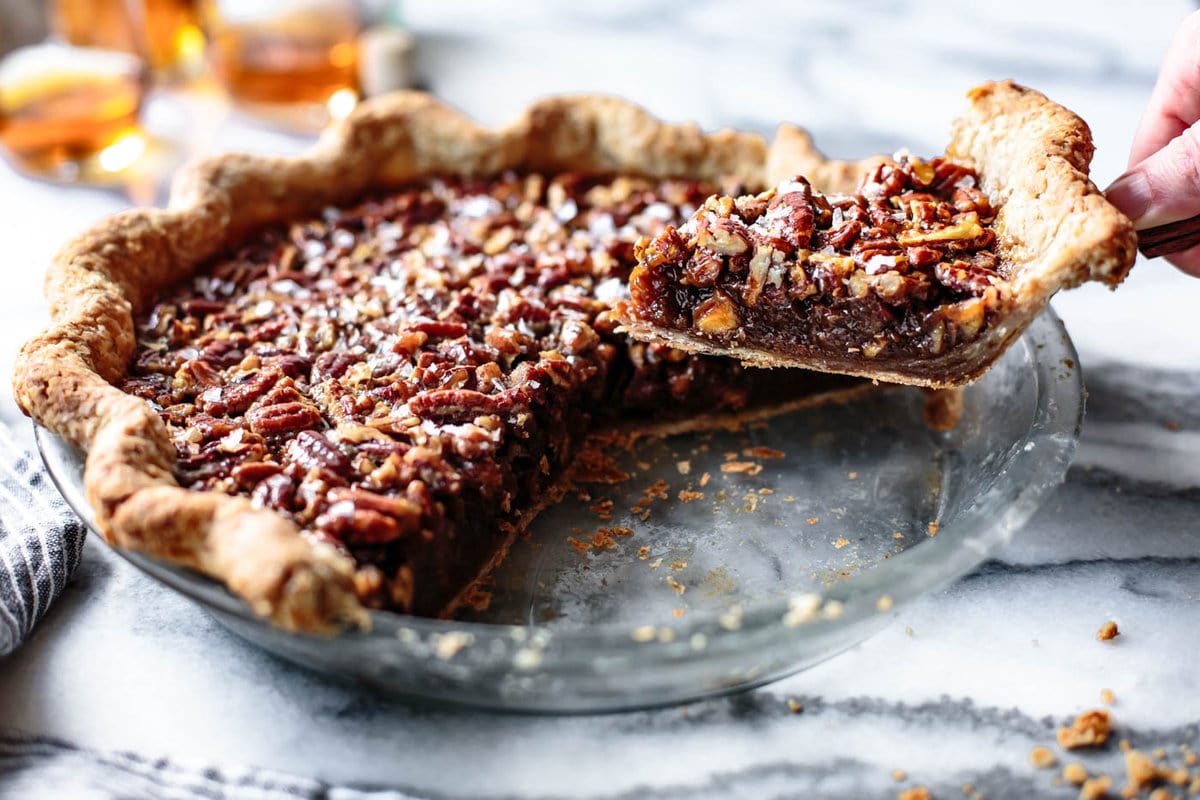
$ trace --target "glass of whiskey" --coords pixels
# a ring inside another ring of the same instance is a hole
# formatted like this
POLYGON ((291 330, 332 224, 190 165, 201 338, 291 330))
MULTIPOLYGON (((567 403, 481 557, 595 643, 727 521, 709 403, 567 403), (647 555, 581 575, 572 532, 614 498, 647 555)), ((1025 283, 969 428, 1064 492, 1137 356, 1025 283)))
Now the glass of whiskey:
POLYGON ((171 75, 193 74, 203 62, 204 40, 199 24, 196 0, 52 0, 50 11, 51 27, 56 36, 73 45, 116 50, 141 55, 156 73, 171 75))
POLYGON ((147 141, 137 122, 148 82, 142 60, 133 55, 115 51, 72 47, 59 44, 42 44, 15 50, 0 61, 0 149, 18 169, 42 177, 66 181, 120 183, 124 172, 142 157, 147 141))
POLYGON ((207 0, 202 5, 202 19, 208 38, 208 54, 214 75, 237 105, 287 125, 304 127, 319 126, 348 113, 358 101, 358 37, 362 24, 355 0, 207 0))

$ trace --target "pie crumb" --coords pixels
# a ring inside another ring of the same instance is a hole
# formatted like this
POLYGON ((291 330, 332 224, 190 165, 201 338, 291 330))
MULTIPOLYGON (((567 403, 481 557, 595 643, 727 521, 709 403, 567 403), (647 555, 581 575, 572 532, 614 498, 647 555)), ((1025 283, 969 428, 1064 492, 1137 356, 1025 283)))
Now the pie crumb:
POLYGON ((1127 781, 1125 789, 1136 795, 1140 791, 1160 782, 1165 776, 1150 757, 1134 748, 1125 753, 1124 759, 1127 781))
POLYGON ((1115 621, 1107 621, 1101 626, 1096 635, 1097 640, 1102 641, 1112 640, 1121 634, 1115 621))
POLYGON ((786 456, 784 452, 773 448, 762 446, 745 448, 742 452, 745 457, 756 459, 782 459, 786 456))
POLYGON ((936 536, 939 530, 940 526, 940 521, 936 520, 932 520, 928 525, 927 530, 927 535, 931 537, 936 536))
POLYGON ((1081 785, 1088 779, 1088 773, 1085 767, 1079 762, 1073 762, 1066 765, 1062 771, 1062 778, 1067 782, 1077 786, 1081 785))
POLYGON ((1109 689, 1103 689, 1101 692, 1101 698, 1104 703, 1109 706, 1113 705, 1114 701, 1114 693, 1109 689))
POLYGON ((1032 749, 1029 757, 1030 763, 1037 768, 1049 768, 1057 765, 1057 759, 1053 752, 1045 747, 1039 746, 1032 749))
POLYGON ((1086 779, 1083 784, 1079 796, 1080 800, 1101 800, 1107 796, 1112 784, 1111 778, 1107 776, 1100 776, 1086 779))
POLYGON ((848 540, 843 537, 839 537, 833 544, 834 544, 835 549, 841 549, 850 544, 849 540, 848 540))
POLYGON ((803 710, 803 706, 796 698, 789 697, 786 702, 789 709, 793 714, 800 714, 803 710))
POLYGON ((1106 710, 1098 709, 1084 712, 1075 719, 1071 726, 1060 728, 1057 733, 1058 744, 1065 749, 1071 749, 1101 746, 1108 740, 1110 726, 1110 715, 1106 710))
POLYGON ((678 471, 681 475, 688 475, 691 471, 691 462, 688 460, 684 460, 677 462, 676 466, 678 471))
POLYGON ((819 517, 811 517, 807 519, 807 523, 810 525, 814 525, 818 523, 819 521, 819 517))
POLYGON ((892 777, 895 781, 900 782, 905 780, 907 776, 906 771, 899 769, 897 769, 892 772, 892 777))
POLYGON ((924 786, 916 786, 909 789, 901 791, 897 796, 897 800, 931 800, 931 795, 928 789, 924 786))

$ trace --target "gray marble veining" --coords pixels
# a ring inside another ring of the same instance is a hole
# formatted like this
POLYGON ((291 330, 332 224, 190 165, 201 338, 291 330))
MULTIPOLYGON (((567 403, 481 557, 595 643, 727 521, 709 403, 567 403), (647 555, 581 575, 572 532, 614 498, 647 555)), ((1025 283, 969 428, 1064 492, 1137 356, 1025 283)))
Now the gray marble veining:
MULTIPOLYGON (((1200 746, 1200 342, 1193 326, 1200 285, 1160 263, 1142 263, 1117 294, 1089 287, 1055 301, 1080 350, 1089 390, 1089 413, 1079 454, 1066 483, 1016 537, 971 576, 895 612, 891 625, 875 638, 809 671, 748 694, 668 710, 583 718, 516 717, 419 708, 379 699, 281 663, 238 640, 185 600, 147 579, 93 541, 70 589, 28 646, 0 665, 0 725, 105 750, 126 750, 198 764, 263 766, 336 783, 392 788, 430 798, 887 797, 916 782, 930 786, 936 797, 957 797, 968 782, 989 798, 1074 797, 1027 761, 1031 747, 1052 743, 1055 728, 1112 689, 1118 734, 1140 747, 1200 746), (1107 618, 1117 620, 1124 634, 1111 644, 1096 643, 1094 632, 1107 618)), ((423 39, 419 66, 432 89, 484 121, 501 123, 536 95, 595 89, 631 97, 665 117, 770 131, 780 119, 806 124, 833 156, 856 156, 906 145, 915 151, 936 151, 966 89, 984 79, 1011 77, 1034 86, 1080 112, 1092 125, 1098 145, 1093 177, 1102 185, 1118 175, 1166 43, 1190 4, 1106 2, 967 4, 878 2, 856 3, 619 3, 577 5, 412 2, 406 18, 423 39)), ((67 235, 123 204, 111 194, 79 190, 69 198, 0 167, 0 220, 4 220, 7 289, 0 301, 0 372, 8 373, 17 344, 41 325, 40 268, 67 235)), ((202 148, 296 149, 286 137, 212 125, 202 148)), ((1120 753, 1113 747, 1079 757, 1089 768, 1121 774, 1120 753)), ((8 395, 0 399, 4 420, 18 418, 8 395)))

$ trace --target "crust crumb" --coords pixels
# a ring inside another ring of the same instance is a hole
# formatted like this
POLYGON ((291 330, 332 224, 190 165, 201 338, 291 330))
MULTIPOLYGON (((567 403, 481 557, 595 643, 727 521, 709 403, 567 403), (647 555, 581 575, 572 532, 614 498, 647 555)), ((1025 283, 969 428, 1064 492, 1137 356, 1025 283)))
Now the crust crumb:
POLYGON ((1107 776, 1097 776, 1099 777, 1089 778, 1084 781, 1079 796, 1080 800, 1101 800, 1107 796, 1111 788, 1112 782, 1111 778, 1107 776))
POLYGON ((644 498, 653 499, 664 500, 668 499, 668 493, 670 489, 670 484, 666 481, 661 479, 645 489, 643 493, 644 498))
POLYGON ((803 710, 803 705, 795 698, 789 697, 786 702, 789 709, 793 714, 800 714, 803 710))
POLYGON ((702 488, 707 486, 711 478, 710 472, 704 472, 701 477, 699 481, 699 486, 702 488))
POLYGON ((1101 692, 1101 697, 1102 701, 1107 705, 1113 705, 1115 699, 1114 694, 1110 689, 1103 689, 1101 692))
POLYGON ((935 536, 938 534, 940 527, 940 520, 933 520, 928 524, 927 531, 927 535, 931 537, 935 536))
POLYGON ((599 516, 601 521, 607 522, 611 520, 611 513, 614 507, 614 501, 610 499, 597 502, 588 509, 599 516))
POLYGON ((836 549, 841 549, 850 544, 849 540, 848 540, 843 537, 839 537, 833 544, 836 549))
POLYGON ((762 472, 763 466, 755 462, 743 461, 732 461, 721 464, 721 471, 725 473, 730 473, 747 474, 751 476, 755 476, 762 472))
POLYGON ((1101 626, 1096 635, 1097 640, 1102 641, 1108 641, 1116 638, 1120 633, 1117 624, 1113 621, 1107 621, 1101 626))
POLYGON ((1087 711, 1079 715, 1069 727, 1060 728, 1057 733, 1058 744, 1065 749, 1074 749, 1086 747, 1099 747, 1107 742, 1110 730, 1110 715, 1105 709, 1087 711))
POLYGON ((782 451, 772 448, 764 446, 758 446, 743 449, 742 454, 746 458, 762 460, 783 459, 786 454, 782 451))
POLYGON ((688 460, 682 460, 676 463, 676 468, 680 475, 688 475, 691 471, 691 462, 688 460))
POLYGON ((895 781, 900 782, 905 780, 907 776, 906 771, 899 769, 897 769, 892 772, 892 777, 895 781))
POLYGON ((1163 773, 1149 756, 1137 750, 1129 750, 1124 756, 1127 783, 1124 790, 1135 795, 1142 790, 1150 787, 1162 781, 1165 777, 1163 773))
POLYGON ((674 590, 677 595, 682 596, 685 592, 687 587, 678 581, 672 576, 668 576, 666 579, 666 583, 674 590))
POLYGON ((1063 767, 1062 773, 1062 777, 1066 782, 1080 787, 1088 778, 1088 773, 1086 768, 1079 762, 1072 762, 1063 767))
POLYGON ((927 787, 923 786, 916 786, 900 792, 897 796, 897 800, 931 800, 932 797, 927 787))
POLYGON ((819 521, 819 517, 813 517, 807 518, 807 523, 810 525, 816 525, 819 521))
POLYGON ((1044 769, 1053 767, 1058 763, 1057 758, 1053 752, 1047 748, 1042 746, 1034 747, 1029 756, 1029 761, 1035 767, 1044 769))

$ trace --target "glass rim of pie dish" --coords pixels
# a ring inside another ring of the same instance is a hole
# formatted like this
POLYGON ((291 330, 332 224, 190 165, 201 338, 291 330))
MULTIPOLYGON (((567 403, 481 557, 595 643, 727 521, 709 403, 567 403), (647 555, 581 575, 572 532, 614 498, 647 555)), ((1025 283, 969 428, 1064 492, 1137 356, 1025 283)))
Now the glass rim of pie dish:
MULTIPOLYGON (((757 686, 817 663, 859 642, 887 624, 894 609, 971 571, 1030 518, 1047 495, 1064 479, 1076 447, 1082 422, 1084 391, 1076 351, 1059 318, 1048 308, 1012 346, 999 365, 1023 357, 1034 396, 1029 427, 1005 446, 994 488, 974 499, 966 512, 940 520, 936 535, 829 586, 824 592, 773 596, 719 610, 707 609, 651 626, 612 621, 567 628, 413 617, 391 612, 371 612, 371 630, 344 632, 331 637, 283 631, 262 619, 217 582, 188 569, 121 548, 112 549, 143 572, 200 604, 237 634, 295 663, 352 679, 410 699, 510 710, 561 713, 609 711, 673 704, 757 686)), ((46 429, 36 427, 37 444, 50 474, 69 504, 95 532, 94 516, 82 489, 83 456, 46 429)), ((987 391, 988 375, 964 391, 987 391)))

